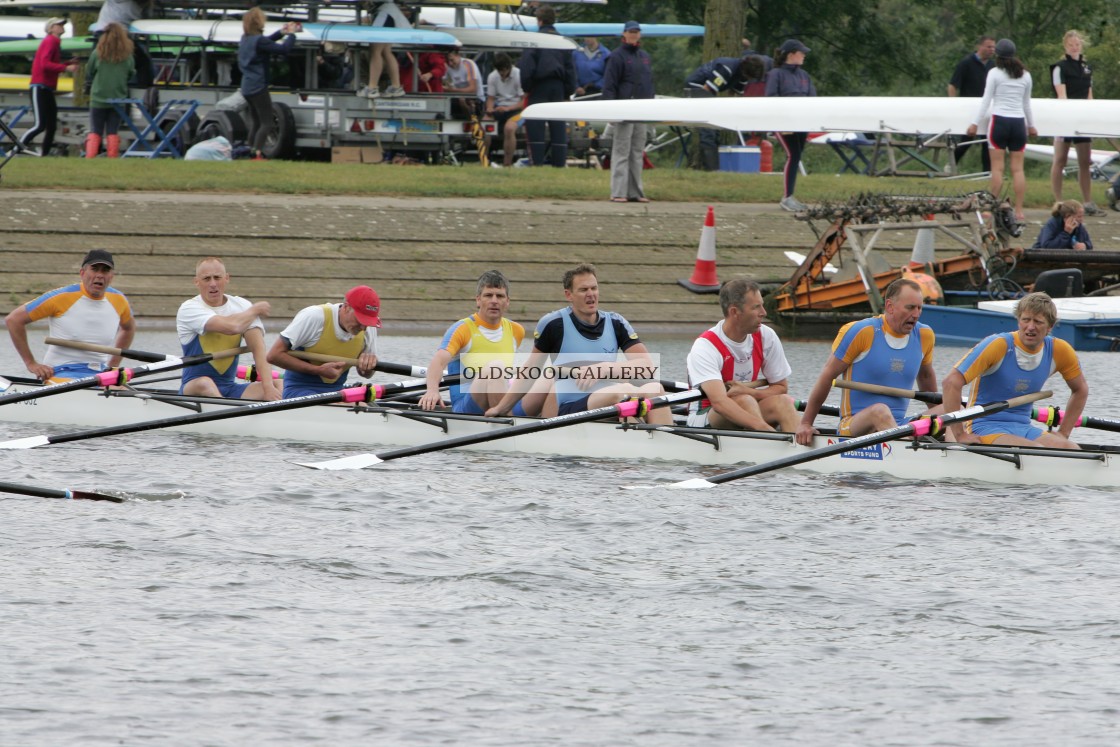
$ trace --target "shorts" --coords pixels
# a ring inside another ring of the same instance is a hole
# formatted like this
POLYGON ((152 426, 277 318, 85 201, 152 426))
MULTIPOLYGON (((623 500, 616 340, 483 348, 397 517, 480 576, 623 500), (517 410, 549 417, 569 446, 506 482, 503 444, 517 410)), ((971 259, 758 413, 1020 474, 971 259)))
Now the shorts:
POLYGON ((1027 142, 1027 128, 1025 118, 1015 118, 992 115, 988 136, 989 148, 1014 152, 1024 152, 1027 142))
POLYGON ((1055 144, 1059 140, 1072 145, 1084 143, 1092 143, 1092 138, 1088 137, 1059 137, 1055 139, 1055 144))
MULTIPOLYGON (((452 412, 461 414, 484 415, 484 413, 470 395, 461 395, 452 403, 452 412)), ((517 401, 511 411, 512 415, 518 417, 527 417, 522 401, 517 401)))
POLYGON ((504 136, 504 131, 506 122, 516 117, 520 117, 522 109, 512 110, 513 111, 497 112, 493 115, 496 123, 496 130, 495 135, 499 137, 504 136))
POLYGON ((322 388, 315 388, 307 386, 297 385, 290 385, 286 382, 282 393, 284 399, 327 394, 340 392, 345 387, 341 385, 326 385, 322 388))
POLYGON ((229 399, 240 399, 250 384, 245 382, 239 382, 235 380, 219 379, 212 379, 217 387, 222 397, 229 399))
POLYGON ((565 415, 574 413, 583 412, 588 410, 588 402, 591 395, 588 394, 578 399, 560 403, 558 407, 558 415, 565 415))
POLYGON ((54 372, 50 381, 54 382, 86 378, 98 375, 107 369, 100 367, 94 368, 87 364, 81 363, 70 363, 52 367, 54 372))
POLYGON ((993 444, 1001 435, 1014 435, 1032 441, 1036 441, 1043 435, 1044 431, 1028 422, 1018 423, 1011 423, 1004 421, 993 421, 981 418, 971 421, 970 431, 980 437, 983 444, 993 444))

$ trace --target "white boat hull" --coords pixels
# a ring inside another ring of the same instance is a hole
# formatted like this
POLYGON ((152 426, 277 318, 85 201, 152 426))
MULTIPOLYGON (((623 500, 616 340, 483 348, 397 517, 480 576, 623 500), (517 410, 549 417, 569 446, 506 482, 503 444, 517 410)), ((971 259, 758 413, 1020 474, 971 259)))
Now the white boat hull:
MULTIPOLYGON (((906 442, 896 442, 853 453, 833 456, 804 464, 798 468, 826 474, 845 473, 887 475, 910 481, 964 480, 1026 485, 1074 485, 1115 488, 1120 482, 1111 465, 1117 454, 1106 452, 1073 453, 1042 449, 1020 450, 989 447, 983 452, 954 445, 930 444, 911 449, 906 442)), ((725 468, 769 461, 805 451, 787 435, 714 432, 683 428, 626 428, 598 421, 464 447, 473 450, 576 457, 666 461, 725 468)), ((379 407, 319 406, 176 427, 184 432, 241 438, 250 437, 339 444, 338 456, 393 447, 416 445, 468 434, 502 430, 511 419, 490 420, 379 407)), ((107 397, 95 391, 84 390, 0 406, 0 421, 27 424, 57 424, 42 431, 52 434, 183 416, 192 412, 163 399, 116 395, 107 397)), ((31 435, 24 427, 17 432, 7 428, 8 440, 31 435)), ((230 406, 199 402, 203 412, 230 406)), ((827 437, 818 437, 817 447, 833 442, 827 437)), ((7 391, 21 390, 18 384, 7 391)))

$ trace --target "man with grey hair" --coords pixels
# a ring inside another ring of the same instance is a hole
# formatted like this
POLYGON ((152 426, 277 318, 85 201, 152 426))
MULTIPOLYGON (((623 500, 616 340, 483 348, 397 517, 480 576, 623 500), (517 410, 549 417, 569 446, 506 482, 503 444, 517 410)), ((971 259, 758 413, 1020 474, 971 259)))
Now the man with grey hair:
POLYGON ((1042 446, 1072 449, 1080 448, 1070 438, 1072 430, 1080 418, 1088 397, 1088 386, 1073 348, 1067 341, 1049 335, 1057 321, 1057 310, 1049 295, 1036 291, 1022 298, 1016 306, 1017 331, 988 336, 965 355, 942 382, 943 402, 948 403, 960 402, 964 385, 972 383, 968 405, 993 403, 1040 391, 1053 373, 1060 373, 1071 391, 1057 432, 1044 431, 1031 423, 1031 403, 1011 408, 963 423, 950 424, 950 428, 958 442, 992 444, 1007 446, 1042 446))
MULTIPOLYGON (((476 313, 455 322, 448 328, 427 368, 427 388, 419 403, 423 410, 432 410, 443 405, 440 383, 445 367, 449 374, 461 374, 461 383, 450 388, 452 412, 480 415, 501 400, 508 387, 509 371, 513 365, 513 356, 524 337, 524 326, 504 318, 510 302, 508 281, 500 271, 490 270, 481 275, 476 286, 476 313)), ((514 414, 525 415, 524 410, 514 414)))
POLYGON ((690 405, 688 424, 694 427, 794 432, 799 419, 788 394, 788 378, 792 371, 777 333, 763 324, 766 314, 760 288, 754 281, 738 278, 723 284, 719 296, 724 319, 702 334, 694 343, 687 358, 688 382, 704 391, 705 399, 690 405))

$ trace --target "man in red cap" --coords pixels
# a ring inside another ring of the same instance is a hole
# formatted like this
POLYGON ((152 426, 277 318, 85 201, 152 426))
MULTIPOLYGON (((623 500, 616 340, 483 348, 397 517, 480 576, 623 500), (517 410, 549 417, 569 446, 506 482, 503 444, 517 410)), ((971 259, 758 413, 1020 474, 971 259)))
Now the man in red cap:
POLYGON ((342 390, 350 363, 339 361, 315 363, 295 358, 290 351, 297 350, 358 360, 357 370, 361 377, 371 376, 377 363, 376 346, 376 329, 381 327, 379 295, 371 288, 363 285, 349 289, 342 303, 330 303, 303 308, 281 333, 268 353, 268 363, 286 369, 283 397, 288 398, 342 390))

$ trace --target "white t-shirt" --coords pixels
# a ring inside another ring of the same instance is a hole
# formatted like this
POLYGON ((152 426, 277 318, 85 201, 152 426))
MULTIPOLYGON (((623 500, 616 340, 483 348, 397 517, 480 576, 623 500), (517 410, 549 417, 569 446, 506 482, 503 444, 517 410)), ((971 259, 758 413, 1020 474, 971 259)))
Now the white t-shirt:
MULTIPOLYGON (((707 381, 722 381, 723 356, 713 343, 702 337, 698 337, 688 355, 686 363, 689 380, 692 385, 698 387, 707 381)), ((792 373, 792 369, 787 360, 779 337, 771 328, 761 325, 763 362, 758 376, 770 382, 785 381, 792 373)), ((734 360, 734 380, 744 382, 753 381, 754 337, 750 335, 742 342, 731 341, 724 332, 722 320, 711 329, 727 347, 734 360)), ((700 413, 699 402, 691 402, 689 410, 689 426, 702 427, 707 425, 707 412, 700 413)))
MULTIPOLYGON (((321 305, 303 308, 293 319, 291 323, 280 333, 288 341, 292 349, 301 348, 305 349, 318 342, 324 330, 324 318, 321 305)), ((343 329, 339 321, 340 303, 331 304, 335 336, 342 342, 350 341, 354 336, 343 329)), ((362 352, 376 354, 377 328, 366 328, 365 344, 362 352)))
POLYGON ((452 87, 457 88, 464 88, 469 86, 471 80, 475 81, 476 93, 477 98, 481 101, 485 100, 485 93, 479 69, 473 60, 461 57, 458 69, 447 66, 447 77, 452 87))
POLYGON ((1021 77, 1017 79, 1010 78, 1006 72, 999 68, 992 68, 988 73, 983 97, 980 106, 976 124, 981 126, 990 110, 990 114, 1011 118, 1025 118, 1028 127, 1034 127, 1033 115, 1030 103, 1032 87, 1032 79, 1029 72, 1024 71, 1021 77))
MULTIPOLYGON (((245 311, 251 307, 251 302, 241 297, 230 295, 225 296, 226 301, 222 306, 214 307, 207 305, 200 295, 192 298, 182 303, 177 313, 176 320, 176 328, 180 343, 184 345, 188 344, 196 337, 205 333, 205 326, 213 316, 227 316, 245 311)), ((257 328, 264 332, 264 326, 258 317, 248 328, 257 328)))
POLYGON ((487 81, 486 95, 494 98, 495 107, 505 107, 514 106, 520 103, 524 95, 521 85, 519 69, 514 65, 508 78, 504 81, 496 69, 489 74, 487 81))

